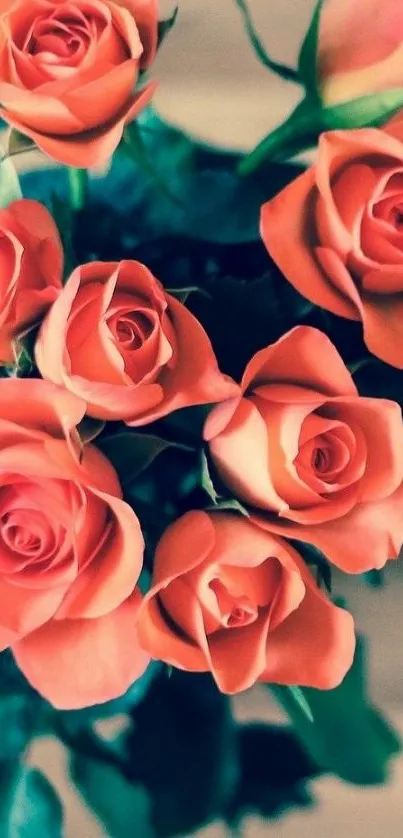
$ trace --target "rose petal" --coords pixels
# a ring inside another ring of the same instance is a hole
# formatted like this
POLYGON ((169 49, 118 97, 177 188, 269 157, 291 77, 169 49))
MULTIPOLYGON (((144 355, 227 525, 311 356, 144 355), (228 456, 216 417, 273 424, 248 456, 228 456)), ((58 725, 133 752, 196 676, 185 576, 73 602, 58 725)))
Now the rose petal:
POLYGON ((114 611, 98 619, 52 621, 19 642, 12 649, 18 665, 34 688, 58 709, 72 710, 101 703, 120 697, 143 673, 149 661, 148 655, 140 648, 137 635, 136 623, 141 598, 137 590, 133 595, 114 611))

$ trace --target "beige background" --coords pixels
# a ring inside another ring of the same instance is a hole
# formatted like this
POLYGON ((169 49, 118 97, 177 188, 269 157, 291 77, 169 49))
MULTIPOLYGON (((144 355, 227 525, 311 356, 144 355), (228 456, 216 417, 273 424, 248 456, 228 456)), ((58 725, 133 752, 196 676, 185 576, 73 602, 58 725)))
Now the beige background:
MULTIPOLYGON (((181 0, 179 21, 160 54, 156 70, 161 80, 156 102, 162 114, 208 140, 236 148, 250 148, 288 112, 298 97, 298 89, 277 79, 258 64, 247 42, 234 0, 181 0)), ((320 804, 314 811, 292 814, 278 824, 270 826, 251 819, 245 832, 246 838, 258 838, 268 835, 284 838, 389 838, 400 838, 403 834, 403 759, 394 768, 392 781, 386 789, 356 790, 330 779, 320 780, 315 785, 320 804)), ((396 565, 390 569, 388 588, 378 592, 367 590, 359 580, 340 579, 336 587, 347 596, 359 627, 371 636, 371 677, 374 695, 403 731, 403 672, 402 649, 403 619, 403 581, 396 565)), ((293 63, 314 4, 313 0, 248 0, 272 57, 293 63)), ((104 834, 88 815, 65 782, 63 771, 63 753, 54 742, 39 742, 32 751, 31 760, 40 763, 63 792, 66 806, 66 838, 98 838, 104 834)), ((235 706, 241 718, 270 718, 276 713, 262 688, 240 698, 235 706)), ((227 832, 218 825, 201 832, 199 838, 224 838, 227 832)), ((142 838, 142 829, 134 823, 131 835, 142 838)), ((165 8, 170 4, 162 0, 165 8)))

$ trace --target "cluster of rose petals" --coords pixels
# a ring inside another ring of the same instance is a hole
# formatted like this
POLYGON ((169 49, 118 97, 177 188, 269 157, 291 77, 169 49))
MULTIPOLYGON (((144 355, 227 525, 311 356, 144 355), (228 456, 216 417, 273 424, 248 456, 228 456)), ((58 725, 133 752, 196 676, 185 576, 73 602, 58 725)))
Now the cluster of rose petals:
POLYGON ((11 648, 18 664, 32 685, 58 708, 70 709, 103 702, 123 694, 145 669, 149 659, 139 645, 136 634, 136 620, 141 597, 136 584, 142 568, 144 544, 139 522, 134 512, 122 499, 118 478, 112 466, 99 450, 90 445, 82 448, 76 429, 85 412, 85 403, 65 390, 43 380, 1 379, 0 388, 0 650, 11 648))
POLYGON ((155 56, 158 30, 158 0, 33 0, 0 0, 0 115, 13 127, 33 140, 40 149, 56 160, 73 167, 89 168, 107 162, 119 143, 125 126, 149 103, 154 91, 154 82, 138 88, 139 74, 149 66, 155 56))
POLYGON ((151 589, 140 607, 138 631, 141 643, 151 656, 174 666, 191 671, 211 671, 221 692, 232 694, 246 689, 258 681, 285 684, 308 685, 327 690, 338 685, 351 665, 355 646, 353 621, 349 613, 332 604, 320 591, 298 553, 281 538, 256 526, 245 518, 222 512, 191 511, 178 520, 166 531, 157 548, 151 589))

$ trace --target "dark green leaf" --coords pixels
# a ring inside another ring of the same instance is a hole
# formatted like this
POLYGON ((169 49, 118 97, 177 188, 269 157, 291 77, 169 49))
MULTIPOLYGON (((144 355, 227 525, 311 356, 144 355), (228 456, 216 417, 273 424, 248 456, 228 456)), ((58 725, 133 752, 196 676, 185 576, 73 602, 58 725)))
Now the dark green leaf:
POLYGON ((300 81, 298 72, 288 66, 271 59, 266 50, 261 39, 256 31, 251 14, 248 7, 246 0, 234 0, 241 13, 246 31, 257 58, 265 67, 284 79, 296 83, 300 81))
POLYGON ((318 0, 310 25, 302 45, 298 62, 299 74, 308 92, 316 97, 318 96, 317 73, 317 60, 320 23, 324 0, 318 0))
POLYGON ((52 191, 50 199, 50 206, 53 217, 59 232, 63 247, 64 253, 64 278, 67 279, 70 275, 76 263, 72 238, 73 230, 73 213, 72 208, 67 198, 63 198, 57 193, 52 191))
POLYGON ((236 729, 231 716, 229 699, 219 693, 210 676, 174 671, 169 679, 165 673, 153 686, 145 702, 137 707, 133 713, 134 727, 129 743, 133 780, 146 787, 152 806, 152 822, 158 838, 170 838, 174 836, 187 835, 219 816, 231 798, 239 776, 236 742, 236 729))
POLYGON ((290 809, 309 806, 313 802, 305 783, 320 773, 317 767, 308 757, 291 728, 264 724, 250 724, 238 727, 238 746, 240 765, 239 780, 225 814, 226 819, 231 826, 238 826, 245 815, 255 814, 265 819, 276 819, 290 809))
POLYGON ((43 774, 38 771, 27 766, 14 763, 12 767, 0 770, 0 838, 61 838, 63 826, 63 815, 61 803, 55 791, 43 774))
POLYGON ((336 690, 324 691, 304 688, 302 692, 310 707, 314 718, 314 725, 307 719, 290 696, 290 692, 281 687, 275 686, 271 688, 279 702, 285 709, 293 723, 295 732, 309 755, 322 770, 334 773, 346 781, 360 785, 368 785, 382 783, 387 779, 390 761, 400 750, 401 745, 398 736, 383 718, 377 709, 372 706, 367 694, 364 643, 359 637, 353 666, 341 685, 336 690))
POLYGON ((173 27, 175 25, 179 10, 179 6, 177 4, 173 10, 171 15, 167 18, 160 20, 158 24, 158 45, 160 46, 173 27))
MULTIPOLYGON (((37 712, 37 707, 35 702, 29 695, 22 693, 7 693, 3 692, 0 696, 0 764, 6 761, 14 761, 20 756, 28 743, 34 730, 37 712)), ((1 688, 5 689, 3 683, 1 688)))
POLYGON ((371 570, 364 574, 364 577, 367 583, 373 588, 378 589, 383 587, 385 583, 384 574, 383 570, 371 570))
POLYGON ((149 467, 159 455, 171 446, 187 450, 190 449, 180 445, 150 434, 127 430, 123 430, 109 436, 104 437, 98 441, 98 446, 112 462, 118 474, 123 485, 132 481, 149 467))
POLYGON ((201 485, 203 489, 211 500, 214 506, 216 506, 220 500, 220 496, 216 489, 211 475, 209 459, 205 451, 201 451, 201 485))

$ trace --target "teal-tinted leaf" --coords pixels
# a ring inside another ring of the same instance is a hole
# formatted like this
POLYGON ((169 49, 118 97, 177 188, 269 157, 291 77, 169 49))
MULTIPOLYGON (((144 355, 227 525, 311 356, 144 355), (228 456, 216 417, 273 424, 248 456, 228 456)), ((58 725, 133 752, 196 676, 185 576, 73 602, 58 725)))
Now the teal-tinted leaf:
POLYGON ((376 589, 382 588, 385 584, 384 573, 382 570, 375 570, 377 569, 369 571, 363 575, 369 586, 376 589))
POLYGON ((321 15, 324 3, 324 0, 318 0, 310 25, 302 45, 298 62, 299 74, 309 94, 314 96, 318 96, 317 76, 317 60, 319 36, 321 15))
POLYGON ((341 685, 334 690, 324 691, 304 688, 302 692, 308 703, 314 718, 314 725, 310 722, 297 706, 289 691, 277 686, 270 688, 293 722, 295 732, 310 756, 322 770, 334 773, 346 781, 360 785, 368 785, 382 783, 387 779, 390 761, 400 750, 401 745, 397 735, 370 701, 367 691, 364 641, 359 637, 353 666, 341 685))
POLYGON ((57 192, 52 192, 50 199, 50 206, 51 212, 59 232, 63 247, 64 255, 64 278, 68 279, 76 264, 72 239, 73 221, 73 210, 71 205, 67 198, 62 198, 57 192))
POLYGON ((290 699, 294 702, 295 706, 295 713, 298 709, 308 722, 313 723, 314 719, 309 703, 302 689, 296 686, 287 686, 283 688, 288 691, 290 699))
POLYGON ((17 759, 21 754, 25 748, 33 732, 37 710, 35 703, 30 697, 22 693, 4 693, 0 695, 0 764, 5 761, 12 761, 17 759))
POLYGON ((0 770, 0 838, 61 838, 63 825, 63 815, 61 803, 54 789, 42 773, 32 768, 16 763, 11 768, 0 770))
POLYGON ((3 208, 7 207, 10 203, 21 198, 22 196, 19 180, 17 173, 11 158, 5 156, 0 163, 0 207, 3 208))
POLYGON ((146 791, 140 786, 129 783, 118 770, 111 766, 76 754, 71 757, 70 766, 71 775, 80 793, 90 808, 104 825, 108 834, 114 838, 127 838, 132 835, 137 835, 143 838, 156 838, 150 822, 150 804, 146 791))
POLYGON ((170 16, 167 18, 160 20, 158 24, 158 46, 160 46, 173 27, 175 25, 179 10, 179 6, 176 4, 170 16))

